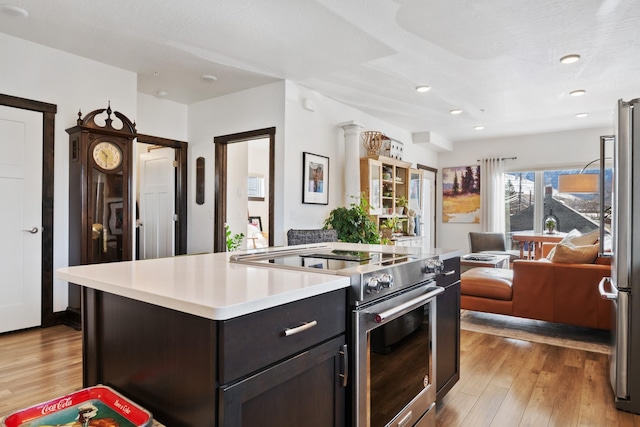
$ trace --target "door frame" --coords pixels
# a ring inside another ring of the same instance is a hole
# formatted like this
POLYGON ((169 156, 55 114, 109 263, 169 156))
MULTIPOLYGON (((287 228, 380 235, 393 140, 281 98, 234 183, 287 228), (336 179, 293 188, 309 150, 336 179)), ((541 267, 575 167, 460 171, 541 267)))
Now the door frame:
MULTIPOLYGON (((433 204, 432 202, 433 210, 433 218, 430 219, 434 221, 433 234, 434 247, 437 247, 437 229, 438 229, 436 220, 437 216, 436 212, 437 204, 437 197, 436 193, 437 189, 437 183, 438 169, 428 166, 417 163, 417 168, 421 170, 425 170, 434 173, 434 185, 433 204)), ((423 201, 424 204, 427 201, 423 201)))
POLYGON ((274 235, 274 189, 275 137, 276 127, 271 127, 256 130, 221 136, 214 137, 215 153, 215 179, 214 186, 215 190, 214 225, 214 252, 226 252, 226 244, 225 223, 227 208, 227 148, 228 144, 241 142, 256 139, 269 137, 269 198, 268 245, 273 247, 274 235))
POLYGON ((175 255, 187 254, 187 155, 188 143, 181 141, 159 137, 143 134, 137 134, 137 142, 165 147, 174 148, 175 152, 176 172, 175 205, 175 212, 177 215, 176 236, 174 244, 175 255))
POLYGON ((41 253, 41 327, 46 327, 61 323, 64 318, 64 311, 56 316, 53 311, 53 284, 54 280, 53 263, 53 219, 54 197, 54 153, 55 131, 55 116, 57 112, 57 105, 12 96, 0 93, 0 105, 42 113, 43 117, 43 127, 42 136, 43 140, 42 153, 42 227, 41 236, 42 240, 41 253))

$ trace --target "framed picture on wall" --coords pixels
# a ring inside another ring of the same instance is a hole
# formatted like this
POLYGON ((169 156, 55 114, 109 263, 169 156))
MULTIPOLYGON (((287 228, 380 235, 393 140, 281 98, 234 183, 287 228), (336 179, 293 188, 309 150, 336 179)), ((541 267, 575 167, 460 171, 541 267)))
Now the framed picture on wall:
POLYGON ((443 223, 480 223, 480 166, 474 164, 473 166, 453 167, 447 167, 443 168, 443 179, 442 183, 443 191, 443 223))
POLYGON ((306 152, 303 152, 303 180, 302 185, 303 189, 302 202, 308 204, 319 204, 328 205, 329 175, 329 158, 327 157, 306 152))
POLYGON ((262 227, 261 218, 260 216, 249 216, 249 224, 253 225, 258 228, 259 231, 262 231, 262 227))

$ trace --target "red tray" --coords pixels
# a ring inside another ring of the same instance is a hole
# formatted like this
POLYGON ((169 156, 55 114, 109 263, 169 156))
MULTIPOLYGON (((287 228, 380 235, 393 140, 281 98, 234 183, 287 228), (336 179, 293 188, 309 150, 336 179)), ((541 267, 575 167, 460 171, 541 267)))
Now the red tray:
POLYGON ((87 426, 94 427, 152 427, 153 420, 150 412, 133 403, 109 387, 99 385, 80 390, 71 394, 48 401, 22 410, 9 415, 1 420, 0 427, 49 427, 58 426, 81 427, 87 426), (85 419, 88 424, 83 424, 81 418, 85 419))

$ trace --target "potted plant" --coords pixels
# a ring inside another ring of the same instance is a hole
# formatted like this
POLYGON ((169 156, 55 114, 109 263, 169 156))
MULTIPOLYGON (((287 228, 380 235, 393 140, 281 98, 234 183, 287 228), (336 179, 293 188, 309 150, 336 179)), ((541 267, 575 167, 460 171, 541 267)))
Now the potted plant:
POLYGON ((402 195, 397 198, 396 203, 396 213, 401 216, 404 212, 405 208, 409 207, 408 206, 408 202, 407 199, 403 196, 402 195))
POLYGON ((392 221, 393 216, 392 218, 388 218, 382 221, 380 225, 380 229, 383 241, 388 241, 392 236, 393 232, 395 228, 395 224, 393 220, 392 221))
POLYGON ((398 217, 397 215, 393 215, 393 216, 384 220, 383 221, 380 226, 383 238, 390 239, 394 233, 402 233, 402 224, 407 219, 398 217))
POLYGON ((369 215, 369 205, 365 194, 363 193, 360 197, 359 203, 351 203, 350 208, 342 207, 336 208, 330 212, 329 216, 324 222, 323 228, 328 229, 336 229, 339 241, 354 243, 359 243, 380 244, 380 239, 377 224, 369 215))
POLYGON ((237 250, 240 246, 244 237, 243 233, 232 234, 232 233, 228 224, 225 224, 225 228, 226 242, 227 252, 231 252, 237 250))

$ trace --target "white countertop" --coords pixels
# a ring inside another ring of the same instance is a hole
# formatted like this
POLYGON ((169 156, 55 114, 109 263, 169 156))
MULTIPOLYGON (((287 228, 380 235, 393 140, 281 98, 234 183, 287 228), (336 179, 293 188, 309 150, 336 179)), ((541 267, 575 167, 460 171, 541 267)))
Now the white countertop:
MULTIPOLYGON (((349 277, 331 274, 313 273, 277 268, 259 267, 228 262, 229 253, 189 255, 157 259, 86 265, 60 268, 56 270, 56 278, 98 290, 214 320, 225 320, 350 286, 349 277)), ((350 250, 370 250, 399 253, 419 253, 421 248, 341 243, 325 243, 337 249, 350 250)), ((459 255, 459 251, 443 249, 430 249, 428 255, 439 256, 444 259, 459 255)), ((259 253, 285 249, 281 247, 244 251, 248 253, 259 253)))
POLYGON ((227 253, 212 254, 190 255, 140 261, 129 261, 68 267, 56 269, 56 278, 95 289, 214 320, 224 320, 350 286, 349 279, 342 276, 258 267, 229 263, 227 253))

